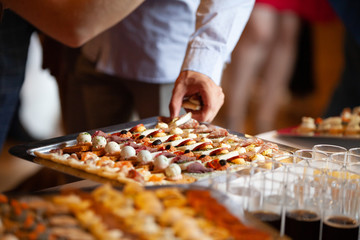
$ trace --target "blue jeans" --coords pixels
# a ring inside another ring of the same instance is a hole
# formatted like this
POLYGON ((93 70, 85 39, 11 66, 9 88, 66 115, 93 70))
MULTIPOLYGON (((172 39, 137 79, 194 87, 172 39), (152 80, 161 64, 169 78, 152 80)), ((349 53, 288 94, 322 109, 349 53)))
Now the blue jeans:
POLYGON ((19 96, 20 90, 24 81, 25 70, 29 44, 31 35, 34 29, 30 24, 9 10, 4 11, 3 21, 0 24, 0 152, 6 139, 9 128, 19 101, 19 96))

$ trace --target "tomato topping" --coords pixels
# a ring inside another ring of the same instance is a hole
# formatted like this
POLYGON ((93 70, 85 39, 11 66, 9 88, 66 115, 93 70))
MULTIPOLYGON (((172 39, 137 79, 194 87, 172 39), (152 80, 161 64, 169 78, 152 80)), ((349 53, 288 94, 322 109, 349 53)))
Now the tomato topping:
POLYGON ((209 155, 212 156, 222 154, 228 153, 228 151, 229 153, 228 148, 224 147, 216 149, 212 151, 211 151, 209 155))
POLYGON ((176 134, 171 136, 165 141, 167 142, 171 142, 172 141, 181 139, 181 136, 176 134))
POLYGON ((129 168, 132 168, 133 166, 132 162, 130 161, 117 161, 119 162, 115 162, 114 167, 117 167, 121 169, 122 168, 125 166, 129 168))
POLYGON ((140 124, 139 124, 130 129, 129 131, 133 133, 134 132, 141 132, 147 129, 146 128, 142 123, 140 124))
POLYGON ((0 194, 0 203, 7 203, 8 201, 8 200, 7 196, 6 196, 2 194, 0 194))
POLYGON ((147 137, 158 137, 158 136, 163 134, 164 133, 166 132, 162 129, 159 129, 155 131, 150 133, 150 134, 147 135, 147 137))
POLYGON ((204 143, 200 144, 193 149, 193 151, 200 150, 204 149, 205 147, 210 145, 213 143, 209 142, 202 142, 204 143))
POLYGON ((317 119, 316 117, 315 123, 317 124, 321 124, 323 120, 322 118, 318 117, 317 119))
POLYGON ((149 181, 154 182, 160 182, 166 177, 157 175, 152 175, 149 179, 149 181))
POLYGON ((222 160, 216 159, 212 161, 207 163, 207 167, 211 168, 215 170, 224 170, 228 168, 229 166, 229 165, 226 160, 222 160))
POLYGON ((196 143, 196 141, 192 139, 187 139, 183 141, 177 145, 177 147, 181 146, 188 145, 195 143, 196 143))

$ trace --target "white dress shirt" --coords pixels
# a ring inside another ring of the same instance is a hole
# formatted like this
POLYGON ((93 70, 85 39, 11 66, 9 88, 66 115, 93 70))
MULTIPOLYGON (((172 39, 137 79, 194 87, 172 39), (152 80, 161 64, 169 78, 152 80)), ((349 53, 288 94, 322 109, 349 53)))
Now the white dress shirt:
POLYGON ((254 0, 146 0, 143 4, 125 19, 113 27, 86 44, 83 49, 84 55, 92 61, 96 61, 96 66, 99 71, 124 78, 151 83, 174 83, 181 70, 193 70, 208 76, 219 85, 224 64, 228 59, 240 36, 247 22, 254 4, 254 0))

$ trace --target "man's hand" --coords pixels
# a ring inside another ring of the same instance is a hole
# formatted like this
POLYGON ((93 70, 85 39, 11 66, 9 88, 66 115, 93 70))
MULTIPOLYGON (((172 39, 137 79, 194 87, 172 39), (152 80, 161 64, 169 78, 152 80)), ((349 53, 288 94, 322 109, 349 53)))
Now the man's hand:
POLYGON ((184 97, 188 97, 196 94, 200 95, 203 105, 201 109, 197 111, 192 111, 193 118, 199 121, 204 122, 210 122, 214 119, 224 102, 224 94, 221 87, 217 86, 210 78, 203 74, 196 72, 187 70, 180 73, 180 74, 175 83, 175 86, 173 90, 172 98, 169 106, 171 117, 175 117, 179 115, 179 114, 184 97))

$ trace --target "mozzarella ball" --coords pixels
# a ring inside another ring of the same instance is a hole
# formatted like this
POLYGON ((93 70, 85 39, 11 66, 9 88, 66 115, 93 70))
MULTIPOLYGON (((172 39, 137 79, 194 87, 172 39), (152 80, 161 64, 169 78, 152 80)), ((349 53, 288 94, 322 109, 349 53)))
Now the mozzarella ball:
POLYGON ((163 155, 161 155, 157 156, 154 160, 154 166, 156 170, 162 170, 168 167, 170 163, 170 160, 168 158, 163 155))
POLYGON ((102 148, 106 146, 107 142, 106 138, 102 136, 95 136, 92 140, 92 144, 94 148, 102 148))
POLYGON ((152 156, 150 152, 151 151, 145 150, 141 150, 137 155, 138 161, 141 163, 145 164, 150 162, 153 161, 152 156))
POLYGON ((110 154, 114 154, 115 153, 120 152, 120 148, 119 144, 113 141, 109 142, 108 142, 105 147, 105 152, 110 154))
POLYGON ((92 139, 90 133, 86 132, 81 132, 83 133, 79 133, 79 135, 77 137, 77 142, 80 143, 91 143, 92 141, 92 139))
POLYGON ((121 153, 121 157, 125 158, 126 159, 131 157, 136 156, 136 151, 133 147, 129 146, 126 146, 122 148, 121 153))
POLYGON ((165 170, 165 174, 168 178, 176 180, 176 179, 180 179, 181 177, 181 169, 179 165, 174 163, 170 164, 165 170))

